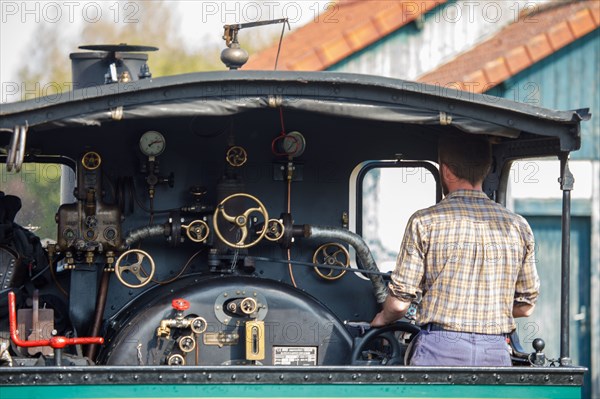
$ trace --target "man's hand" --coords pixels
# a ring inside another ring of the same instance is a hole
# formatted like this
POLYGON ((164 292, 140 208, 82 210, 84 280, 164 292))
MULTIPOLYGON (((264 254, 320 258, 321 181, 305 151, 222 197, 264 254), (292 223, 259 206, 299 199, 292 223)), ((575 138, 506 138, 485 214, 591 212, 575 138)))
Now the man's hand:
POLYGON ((382 311, 378 313, 377 314, 370 324, 373 327, 382 327, 388 324, 386 321, 383 311, 382 311))
POLYGON ((389 295, 384 303, 382 311, 378 313, 375 317, 371 322, 371 327, 382 327, 402 318, 406 313, 410 306, 410 302, 403 301, 393 296, 389 295))
POLYGON ((512 313, 514 318, 527 317, 528 317, 532 314, 535 307, 535 305, 526 303, 514 303, 512 313))

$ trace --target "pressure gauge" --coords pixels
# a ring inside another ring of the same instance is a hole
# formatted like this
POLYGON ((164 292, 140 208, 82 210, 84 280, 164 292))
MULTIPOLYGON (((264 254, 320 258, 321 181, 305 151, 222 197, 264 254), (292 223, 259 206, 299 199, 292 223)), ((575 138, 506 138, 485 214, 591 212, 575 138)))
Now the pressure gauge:
POLYGON ((151 157, 160 155, 165 149, 166 143, 164 136, 160 133, 156 131, 146 131, 142 136, 139 143, 140 149, 144 155, 151 157))
POLYGON ((281 148, 284 154, 286 154, 290 157, 297 157, 301 156, 304 152, 306 147, 306 142, 304 137, 301 133, 296 131, 292 131, 281 138, 281 148))

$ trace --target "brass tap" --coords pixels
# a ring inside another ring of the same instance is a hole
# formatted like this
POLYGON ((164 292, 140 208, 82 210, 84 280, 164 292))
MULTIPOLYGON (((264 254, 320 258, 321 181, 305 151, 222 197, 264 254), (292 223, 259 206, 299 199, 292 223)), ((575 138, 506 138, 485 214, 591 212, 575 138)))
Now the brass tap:
POLYGON ((92 251, 87 251, 85 255, 85 262, 89 264, 92 264, 94 261, 94 252, 92 251))

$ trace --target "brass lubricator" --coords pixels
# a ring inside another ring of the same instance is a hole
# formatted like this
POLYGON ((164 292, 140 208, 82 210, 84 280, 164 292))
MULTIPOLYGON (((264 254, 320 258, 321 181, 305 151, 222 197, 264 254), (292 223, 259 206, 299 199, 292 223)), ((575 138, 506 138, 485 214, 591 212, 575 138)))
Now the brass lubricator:
POLYGON ((89 151, 81 156, 80 161, 81 166, 77 171, 77 186, 74 193, 77 200, 75 203, 61 205, 58 210, 55 219, 58 225, 57 242, 52 251, 65 253, 69 268, 75 268, 75 263, 73 258, 82 256, 85 263, 90 264, 97 263, 97 256, 106 252, 117 250, 122 247, 121 228, 121 213, 118 206, 105 203, 103 199, 102 176, 102 159, 99 153, 94 151, 89 151))
POLYGON ((344 270, 328 269, 328 272, 324 273, 319 269, 319 265, 342 267, 348 268, 350 264, 350 256, 346 248, 342 245, 338 243, 325 243, 315 250, 313 257, 313 263, 316 265, 314 269, 317 274, 322 278, 328 280, 336 280, 342 277, 347 272, 344 270))

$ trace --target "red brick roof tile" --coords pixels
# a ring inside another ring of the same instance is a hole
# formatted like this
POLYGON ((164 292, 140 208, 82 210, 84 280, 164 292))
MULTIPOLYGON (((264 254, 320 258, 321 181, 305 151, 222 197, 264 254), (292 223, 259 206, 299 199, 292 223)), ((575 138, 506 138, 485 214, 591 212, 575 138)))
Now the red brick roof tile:
POLYGON ((484 92, 583 36, 597 29, 600 25, 600 2, 596 0, 550 3, 542 5, 537 13, 528 15, 509 25, 484 42, 419 78, 420 82, 446 86, 458 84, 467 90, 479 93, 484 92))
MULTIPOLYGON (((375 0, 362 1, 354 0, 343 0, 337 2, 315 20, 284 36, 278 67, 279 70, 323 70, 364 48, 414 20, 447 0, 401 0, 397 1, 375 0)), ((243 69, 273 69, 277 52, 278 42, 262 51, 252 55, 243 69)))
POLYGON ((548 32, 548 38, 552 47, 555 51, 568 44, 572 41, 572 34, 568 23, 565 21, 551 28, 548 32))

